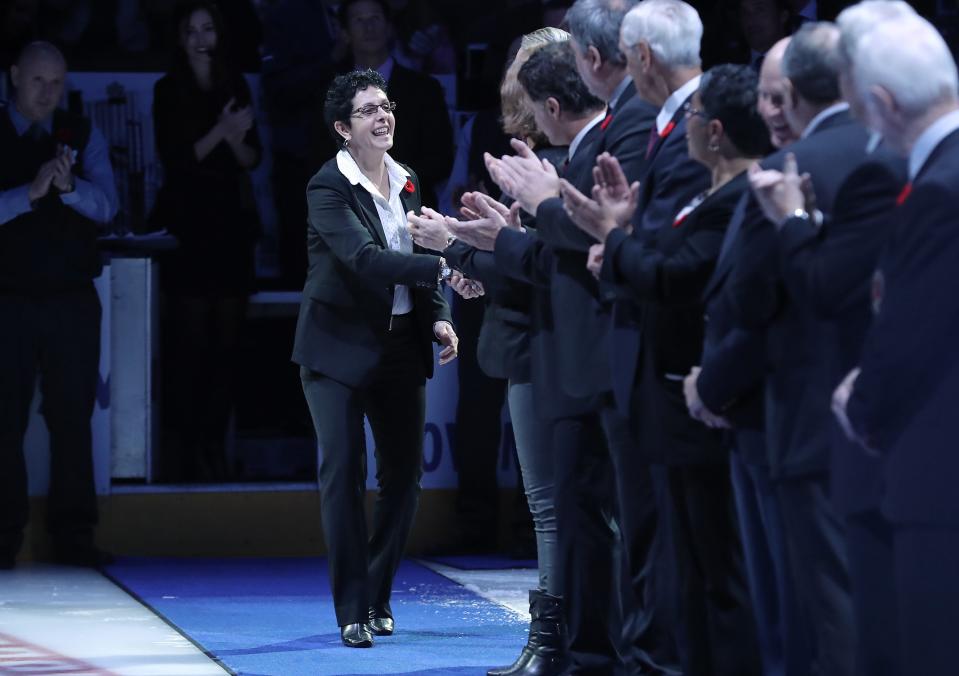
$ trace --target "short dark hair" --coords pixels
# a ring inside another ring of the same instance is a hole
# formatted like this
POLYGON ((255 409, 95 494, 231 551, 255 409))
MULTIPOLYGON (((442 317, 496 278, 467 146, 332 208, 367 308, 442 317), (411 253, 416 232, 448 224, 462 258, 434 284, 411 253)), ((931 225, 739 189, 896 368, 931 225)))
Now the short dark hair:
POLYGON ((342 137, 336 132, 334 125, 336 121, 344 122, 347 126, 351 126, 352 102, 357 93, 371 87, 378 88, 385 93, 387 89, 386 80, 376 71, 372 69, 357 70, 337 76, 330 85, 326 93, 324 107, 324 121, 333 138, 338 144, 342 144, 342 137))
MULTIPOLYGON (((363 0, 342 0, 337 8, 336 17, 341 26, 346 27, 348 18, 348 9, 353 5, 363 0)), ((383 11, 385 19, 388 23, 392 23, 392 10, 387 0, 368 0, 380 5, 383 11)))
POLYGON ((719 120, 723 126, 724 133, 738 150, 746 157, 757 157, 765 155, 769 149, 768 130, 757 108, 758 92, 758 77, 755 71, 747 65, 723 64, 714 67, 705 72, 701 78, 698 92, 703 111, 707 118, 719 120))
POLYGON ((841 98, 839 83, 839 75, 842 65, 838 28, 830 22, 809 22, 801 26, 793 35, 783 55, 781 69, 784 76, 789 79, 799 96, 812 103, 821 105, 834 102, 841 98))
POLYGON ((563 110, 576 115, 601 108, 604 103, 590 93, 577 70, 572 46, 569 41, 548 44, 533 52, 519 70, 518 79, 532 101, 542 102, 551 97, 557 100, 563 110))

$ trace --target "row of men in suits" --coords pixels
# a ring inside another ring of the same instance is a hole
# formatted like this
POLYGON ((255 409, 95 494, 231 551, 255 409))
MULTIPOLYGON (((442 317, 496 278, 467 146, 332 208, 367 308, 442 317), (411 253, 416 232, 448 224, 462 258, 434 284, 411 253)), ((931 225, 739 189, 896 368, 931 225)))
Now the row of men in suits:
MULTIPOLYGON (((578 0, 569 14, 572 53, 582 82, 606 107, 564 112, 560 87, 519 77, 551 142, 570 146, 559 173, 516 142, 516 156, 487 159, 493 179, 532 218, 525 231, 509 226, 507 212, 476 200, 467 220, 444 219, 459 245, 489 251, 498 273, 533 285, 531 334, 534 396, 555 466, 556 518, 563 570, 569 658, 574 673, 801 674, 951 674, 948 634, 959 617, 959 587, 950 580, 959 563, 958 502, 949 491, 957 470, 945 413, 958 382, 948 341, 959 309, 948 290, 956 241, 950 209, 959 119, 955 65, 940 35, 901 1, 867 0, 842 12, 836 23, 809 23, 767 53, 758 83, 758 107, 776 151, 729 182, 711 181, 695 137, 722 155, 730 142, 749 158, 740 122, 713 113, 722 104, 707 102, 699 60, 702 22, 683 0, 578 0)), ((474 269, 465 272, 494 285, 496 274, 474 269)))

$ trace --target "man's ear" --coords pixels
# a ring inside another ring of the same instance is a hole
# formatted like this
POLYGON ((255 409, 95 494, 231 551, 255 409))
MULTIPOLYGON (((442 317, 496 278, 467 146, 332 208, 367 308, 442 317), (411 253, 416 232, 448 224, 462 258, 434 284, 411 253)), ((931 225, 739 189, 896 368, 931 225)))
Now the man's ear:
POLYGON ((558 119, 561 112, 561 105, 555 97, 548 97, 544 103, 544 107, 547 114, 553 119, 558 119))
POLYGON ((586 50, 586 58, 592 71, 597 71, 603 66, 603 60, 601 55, 596 47, 591 44, 586 50))

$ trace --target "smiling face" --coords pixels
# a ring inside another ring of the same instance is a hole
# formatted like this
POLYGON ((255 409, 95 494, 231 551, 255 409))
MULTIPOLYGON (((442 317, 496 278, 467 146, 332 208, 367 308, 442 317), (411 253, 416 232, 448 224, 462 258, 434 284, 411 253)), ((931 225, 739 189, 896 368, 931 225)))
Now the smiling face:
POLYGON ((354 154, 385 153, 392 147, 395 119, 392 112, 385 112, 382 105, 388 103, 387 95, 380 88, 368 87, 356 93, 352 100, 351 108, 352 112, 348 125, 341 121, 336 122, 335 128, 342 137, 349 139, 349 148, 354 154))
POLYGON ((214 21, 207 9, 198 9, 191 13, 181 27, 181 46, 184 50, 188 59, 192 62, 201 61, 208 61, 212 58, 212 54, 216 47, 218 38, 214 21))

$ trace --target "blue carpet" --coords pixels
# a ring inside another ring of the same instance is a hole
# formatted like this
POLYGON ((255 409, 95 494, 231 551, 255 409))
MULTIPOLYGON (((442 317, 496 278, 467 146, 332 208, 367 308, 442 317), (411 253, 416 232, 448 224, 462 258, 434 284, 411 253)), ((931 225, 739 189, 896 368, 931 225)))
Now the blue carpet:
POLYGON ((316 675, 363 676, 385 674, 414 674, 424 676, 483 674, 487 667, 512 663, 525 641, 526 624, 504 608, 415 563, 404 561, 395 579, 392 606, 398 632, 392 637, 376 637, 373 649, 348 649, 341 645, 330 596, 325 559, 151 559, 125 558, 108 568, 108 574, 235 673, 251 676, 312 674, 316 675))
POLYGON ((518 569, 532 569, 537 567, 537 559, 516 559, 490 555, 451 555, 447 556, 433 556, 425 557, 427 560, 462 570, 495 570, 518 569))

